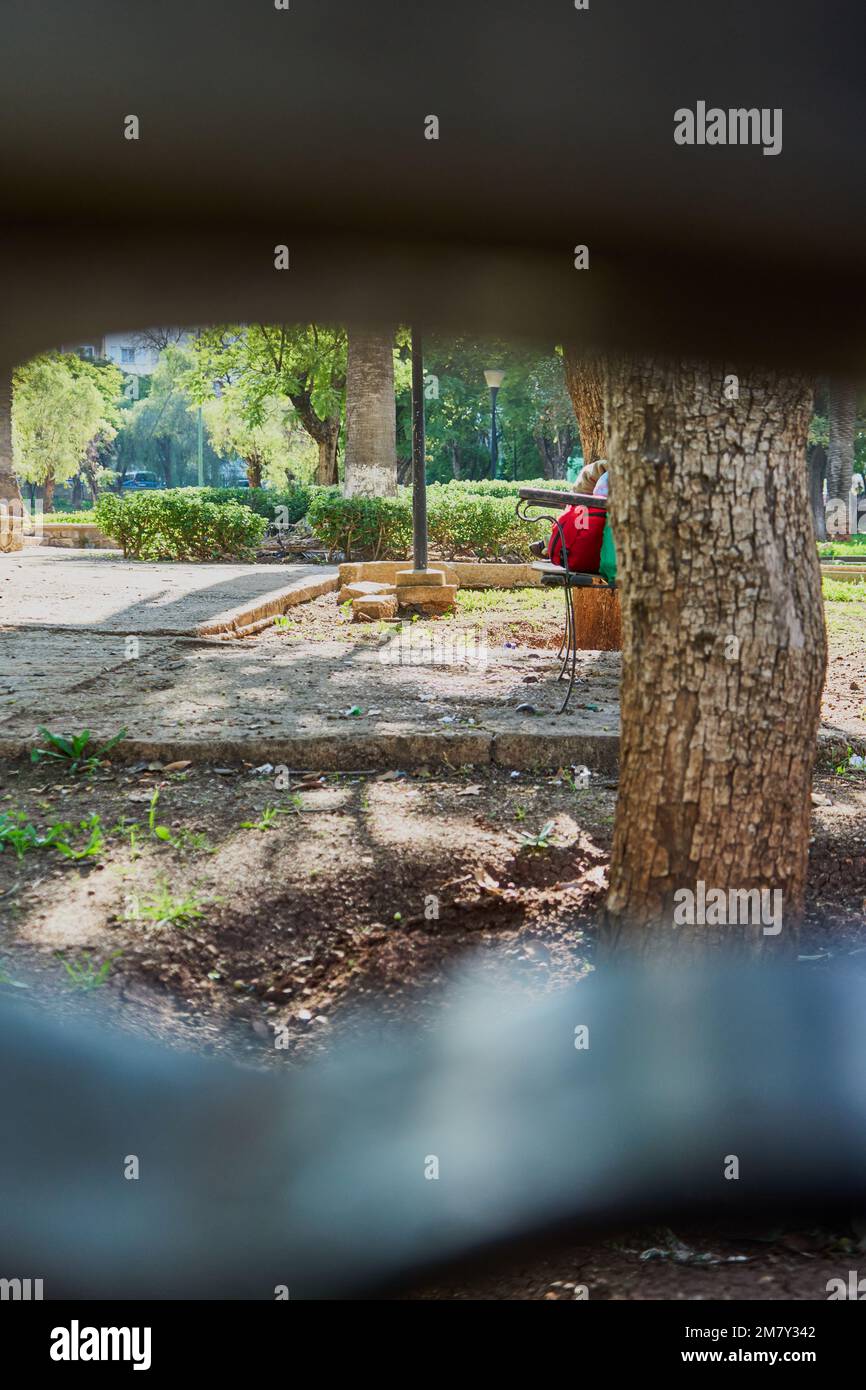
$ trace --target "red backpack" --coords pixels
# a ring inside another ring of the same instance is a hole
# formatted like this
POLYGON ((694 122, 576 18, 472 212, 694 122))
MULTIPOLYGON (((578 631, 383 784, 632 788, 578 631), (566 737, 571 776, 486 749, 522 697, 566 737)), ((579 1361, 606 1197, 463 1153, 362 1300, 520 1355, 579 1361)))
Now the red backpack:
POLYGON ((553 526, 549 550, 549 556, 552 562, 577 572, 598 573, 599 567, 603 533, 607 514, 606 509, 588 504, 580 504, 567 507, 558 518, 558 525, 553 526), (560 527, 564 540, 568 564, 561 558, 560 527))

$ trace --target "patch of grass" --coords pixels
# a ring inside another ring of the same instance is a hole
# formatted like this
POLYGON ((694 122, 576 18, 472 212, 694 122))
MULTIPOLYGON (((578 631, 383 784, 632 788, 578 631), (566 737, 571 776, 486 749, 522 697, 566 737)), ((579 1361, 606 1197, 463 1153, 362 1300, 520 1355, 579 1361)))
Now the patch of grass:
POLYGON ((54 822, 42 832, 21 812, 0 813, 0 852, 8 844, 13 848, 19 861, 31 850, 46 849, 55 849, 68 859, 76 861, 100 856, 105 847, 105 835, 99 814, 95 813, 77 824, 77 832, 87 836, 85 844, 77 847, 71 841, 76 828, 71 822, 54 822))
POLYGON ((265 807, 258 821, 243 821, 240 828, 259 831, 268 831, 276 825, 280 816, 295 814, 301 809, 301 798, 296 793, 291 800, 291 804, 287 807, 265 807))
POLYGON ((79 958, 67 959, 61 952, 55 952, 55 956, 62 963, 67 975, 67 983, 73 988, 87 992, 102 986, 106 983, 114 962, 122 953, 118 951, 113 953, 101 963, 95 962, 90 952, 84 952, 79 958))
POLYGON ((562 605, 562 596, 556 591, 535 586, 518 589, 485 589, 477 590, 459 589, 458 606, 460 614, 484 614, 495 615, 499 613, 525 617, 559 615, 562 605))
POLYGON ((11 847, 20 862, 28 851, 46 846, 47 841, 45 836, 41 836, 34 826, 22 812, 5 812, 0 815, 0 851, 4 851, 7 845, 11 847))
POLYGON ((147 922, 157 927, 171 926, 183 929, 196 924, 204 915, 202 900, 195 893, 176 898, 164 881, 156 891, 148 897, 134 897, 125 914, 125 920, 129 922, 147 922))
POLYGON ((818 552, 821 559, 831 559, 835 557, 851 558, 861 556, 866 557, 866 535, 843 540, 836 540, 818 543, 818 552))
POLYGON ((53 846, 65 857, 73 861, 79 861, 88 858, 97 858, 105 848, 105 835, 99 814, 94 812, 90 817, 79 822, 78 830, 87 836, 86 844, 78 848, 70 843, 69 834, 73 827, 70 823, 59 823, 49 828, 48 835, 54 835, 53 846))
POLYGON ((67 511, 58 509, 49 513, 43 513, 42 519, 43 525, 71 523, 95 523, 95 516, 92 509, 71 509, 67 511))
POLYGON ((38 764, 47 759, 62 763, 65 769, 74 775, 80 768, 92 773, 109 751, 115 747, 126 735, 125 727, 99 747, 93 747, 91 730, 85 729, 78 734, 64 735, 54 734, 42 725, 37 730, 49 747, 36 747, 31 750, 31 763, 38 764))
POLYGON ((828 577, 822 577, 822 594, 825 601, 848 603, 866 603, 866 581, 861 579, 855 580, 845 580, 828 577))

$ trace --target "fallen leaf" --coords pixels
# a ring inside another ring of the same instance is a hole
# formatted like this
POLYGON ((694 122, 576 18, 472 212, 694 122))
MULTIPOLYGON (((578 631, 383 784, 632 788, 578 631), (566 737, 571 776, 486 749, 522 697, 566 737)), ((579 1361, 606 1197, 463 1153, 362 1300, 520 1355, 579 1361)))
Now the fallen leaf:
POLYGON ((477 868, 474 872, 474 877, 479 886, 483 891, 494 894, 501 894, 501 890, 498 882, 484 868, 477 868))

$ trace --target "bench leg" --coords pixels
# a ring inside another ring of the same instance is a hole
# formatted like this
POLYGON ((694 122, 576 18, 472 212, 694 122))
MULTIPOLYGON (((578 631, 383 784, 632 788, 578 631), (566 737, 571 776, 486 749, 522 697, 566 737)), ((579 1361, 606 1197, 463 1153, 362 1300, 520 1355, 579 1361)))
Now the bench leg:
POLYGON ((564 590, 566 609, 566 621, 564 638, 559 651, 562 661, 558 681, 562 680, 568 668, 569 670, 569 680, 567 692, 558 713, 564 713, 568 705, 576 678, 577 645, 574 609, 570 591, 568 586, 564 586, 564 590))

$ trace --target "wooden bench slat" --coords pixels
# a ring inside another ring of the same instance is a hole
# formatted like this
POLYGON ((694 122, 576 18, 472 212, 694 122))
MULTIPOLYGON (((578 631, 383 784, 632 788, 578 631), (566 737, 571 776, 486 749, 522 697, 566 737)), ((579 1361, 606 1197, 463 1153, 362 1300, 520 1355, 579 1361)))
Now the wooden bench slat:
POLYGON ((519 499, 537 505, 554 505, 561 510, 566 507, 574 505, 593 506, 605 512, 608 508, 609 499, 605 497, 574 492, 556 491, 547 489, 521 488, 519 492, 519 499))

